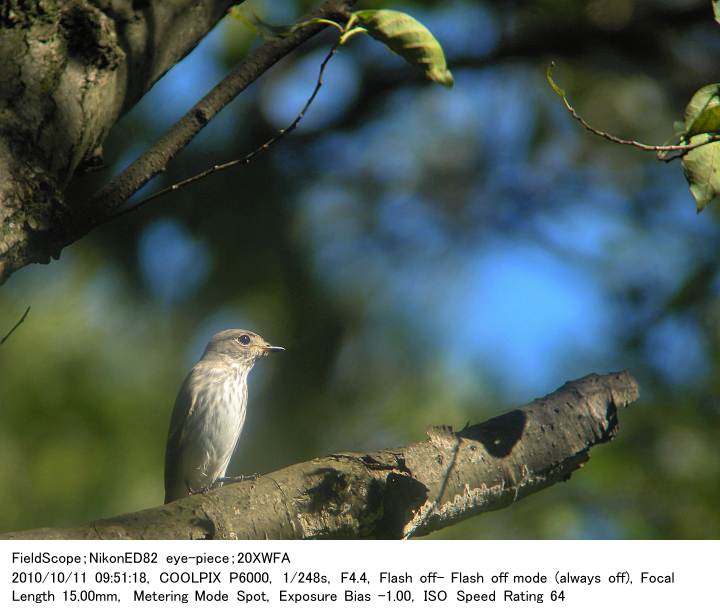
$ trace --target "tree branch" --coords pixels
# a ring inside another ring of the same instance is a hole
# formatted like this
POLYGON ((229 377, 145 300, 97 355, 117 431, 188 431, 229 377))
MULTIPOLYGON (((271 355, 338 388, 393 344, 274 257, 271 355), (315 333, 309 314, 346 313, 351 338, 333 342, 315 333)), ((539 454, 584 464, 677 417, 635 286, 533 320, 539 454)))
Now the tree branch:
POLYGON ((188 185, 203 179, 217 172, 222 171, 237 165, 247 165, 258 155, 267 150, 281 139, 296 129, 304 117, 322 87, 326 67, 341 45, 340 37, 327 53, 320 65, 318 76, 313 90, 300 111, 289 125, 278 132, 252 151, 242 157, 214 165, 192 176, 159 190, 127 207, 110 214, 97 224, 103 224, 137 210, 148 203, 162 196, 180 189, 188 185))
POLYGON ((123 112, 132 107, 156 80, 185 56, 225 13, 234 0, 188 0, 135 2, 128 0, 101 3, 88 0, 60 3, 12 2, 12 10, 0 12, 0 186, 0 284, 13 272, 31 262, 47 262, 64 247, 75 213, 63 193, 78 168, 97 156, 108 133, 123 112))
MULTIPOLYGON (((60 178, 56 172, 57 164, 40 156, 34 147, 34 134, 27 133, 6 144, 0 137, 0 172, 7 168, 9 177, 17 178, 5 188, 0 174, 0 285, 15 271, 31 263, 47 263, 51 257, 58 258, 61 250, 113 216, 119 207, 156 175, 164 171, 168 163, 234 98, 277 62, 327 26, 316 22, 306 25, 281 38, 266 41, 253 51, 224 79, 187 113, 153 146, 126 169, 97 192, 85 203, 65 204, 63 191, 74 171, 83 160, 91 157, 130 100, 129 91, 135 92, 136 71, 143 74, 150 69, 141 64, 136 67, 116 42, 125 22, 114 15, 96 15, 98 9, 82 7, 85 12, 79 13, 83 29, 90 21, 100 31, 95 40, 87 42, 103 70, 92 64, 81 65, 82 79, 74 74, 63 87, 63 94, 72 100, 68 103, 70 118, 58 115, 58 136, 52 151, 67 152, 72 164, 63 158, 60 178), (128 74, 128 91, 121 90, 123 74, 128 74), (68 123, 79 134, 67 139, 68 123), (109 84, 119 91, 115 97, 107 95, 109 84), (110 59, 101 54, 108 46, 114 53, 110 59), (73 98, 78 89, 83 93, 80 101, 73 98), (27 151, 20 152, 20 140, 27 151)), ((355 0, 328 0, 308 17, 344 19, 355 0)), ((215 11, 203 22, 205 34, 232 1, 204 0, 193 4, 197 12, 209 4, 215 11)), ((189 29, 193 37, 185 40, 186 32, 169 30, 164 42, 174 37, 183 38, 185 53, 197 43, 200 33, 189 29)), ((175 22, 181 25, 192 16, 193 9, 177 7, 175 22)), ((73 49, 81 43, 72 38, 81 27, 64 34, 70 41, 63 40, 57 44, 73 49)), ((162 42, 152 38, 158 46, 154 51, 168 61, 180 59, 171 55, 167 59, 162 42)), ((148 10, 162 12, 168 10, 166 4, 158 1, 148 10)), ((8 55, 0 44, 0 61, 8 55)), ((28 105, 19 100, 15 104, 20 110, 28 105)), ((157 79, 159 70, 153 69, 150 76, 157 79)), ((22 55, 16 49, 10 49, 14 55, 22 55)), ((173 65, 163 65, 163 73, 173 65)), ((180 45, 167 44, 173 50, 180 45)), ((64 14, 57 19, 68 21, 64 14)), ((22 39, 15 46, 21 48, 22 39)))
POLYGON ((371 453, 347 453, 331 455, 295 465, 252 480, 175 501, 170 504, 66 529, 39 529, 7 533, 1 539, 190 539, 401 538, 425 534, 480 513, 500 509, 559 481, 565 480, 588 460, 590 447, 610 441, 618 431, 617 410, 638 399, 638 384, 628 372, 589 376, 569 383, 544 398, 455 433, 449 428, 432 428, 428 440, 403 447, 371 453))
POLYGON ((595 127, 585 120, 570 103, 565 91, 557 84, 552 75, 555 62, 551 62, 546 71, 546 78, 551 88, 561 99, 566 110, 584 129, 593 134, 615 144, 632 146, 643 151, 655 152, 658 159, 665 162, 679 158, 696 148, 720 141, 720 135, 710 134, 706 140, 695 144, 685 143, 686 144, 657 145, 647 144, 634 140, 622 138, 595 127), (671 157, 666 156, 670 152, 679 153, 671 157))
POLYGON ((4 344, 20 325, 24 322, 30 311, 31 307, 29 305, 19 320, 0 340, 0 345, 4 344))
MULTIPOLYGON (((91 198, 89 205, 94 214, 93 227, 106 216, 111 214, 156 175, 164 171, 167 165, 200 131, 211 120, 242 92, 275 64, 310 38, 328 26, 321 23, 309 23, 284 36, 267 40, 251 53, 217 85, 190 110, 161 138, 118 176, 112 180, 91 198)), ((327 0, 324 4, 301 21, 305 21, 315 18, 346 18, 350 7, 355 0, 327 0)))

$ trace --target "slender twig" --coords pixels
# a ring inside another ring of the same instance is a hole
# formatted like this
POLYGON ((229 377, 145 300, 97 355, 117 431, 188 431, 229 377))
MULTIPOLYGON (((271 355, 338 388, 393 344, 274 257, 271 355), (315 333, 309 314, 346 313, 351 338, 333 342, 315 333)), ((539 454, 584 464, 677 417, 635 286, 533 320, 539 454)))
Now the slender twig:
POLYGON ((622 145, 628 145, 644 151, 651 151, 656 153, 658 158, 665 162, 683 157, 687 153, 697 148, 711 143, 720 141, 720 134, 713 134, 709 136, 707 140, 693 144, 655 145, 647 144, 634 140, 620 138, 612 134, 592 126, 580 115, 570 103, 564 90, 559 87, 552 77, 552 70, 555 63, 551 63, 547 70, 546 76, 549 83, 554 92, 561 98, 566 109, 571 115, 576 120, 588 131, 611 142, 622 145), (677 152, 677 155, 670 157, 664 155, 669 152, 677 152))
POLYGON ((166 194, 177 190, 220 171, 239 165, 247 165, 258 155, 269 148, 289 133, 296 129, 312 104, 323 85, 324 76, 328 63, 336 53, 341 44, 341 39, 338 39, 330 49, 320 65, 317 81, 311 94, 298 114, 288 126, 280 130, 273 136, 258 147, 243 157, 212 166, 199 173, 158 191, 132 205, 117 212, 107 217, 104 221, 109 221, 134 211, 138 209, 147 203, 166 194))
POLYGON ((30 311, 31 307, 29 305, 24 313, 17 323, 10 329, 0 341, 0 345, 4 344, 6 341, 14 332, 25 320, 30 311))
POLYGON ((170 161, 224 108, 251 84, 277 62, 327 26, 317 19, 348 19, 350 9, 356 0, 327 0, 304 20, 304 25, 284 37, 267 40, 244 58, 228 75, 209 92, 153 145, 128 167, 89 198, 80 208, 88 213, 87 220, 77 226, 68 242, 75 241, 97 226, 111 219, 113 214, 133 195, 158 174, 164 172, 170 161))

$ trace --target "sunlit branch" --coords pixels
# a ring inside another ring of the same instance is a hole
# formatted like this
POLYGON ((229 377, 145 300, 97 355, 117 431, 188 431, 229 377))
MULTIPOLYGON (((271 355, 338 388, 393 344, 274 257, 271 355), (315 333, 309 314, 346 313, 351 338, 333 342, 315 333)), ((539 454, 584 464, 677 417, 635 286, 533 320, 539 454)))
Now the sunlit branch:
POLYGON ((691 144, 657 145, 645 144, 636 140, 624 139, 590 125, 576 110, 570 103, 564 90, 557 85, 552 76, 552 69, 555 67, 553 62, 547 69, 546 75, 548 82, 555 93, 561 98, 566 109, 571 115, 576 120, 580 123, 583 128, 595 135, 617 144, 631 146, 644 151, 651 151, 657 154, 658 159, 667 162, 683 156, 687 153, 695 149, 720 140, 720 135, 715 134, 709 136, 707 140, 699 143, 691 144), (675 156, 668 157, 664 154, 674 152, 679 153, 675 156))
POLYGON ((6 533, 0 539, 188 539, 267 539, 358 538, 399 539, 425 535, 479 514, 512 506, 519 500, 565 480, 589 461, 590 448, 610 441, 619 432, 619 410, 638 399, 638 384, 628 372, 603 375, 593 374, 568 383, 544 397, 456 432, 448 427, 430 428, 427 440, 375 452, 339 453, 299 463, 256 478, 176 500, 166 505, 69 528, 46 528, 6 533))
POLYGON ((327 65, 340 47, 342 39, 338 39, 329 51, 321 63, 317 80, 312 92, 301 110, 291 123, 261 145, 243 157, 214 165, 199 173, 167 187, 154 193, 134 204, 107 217, 105 221, 109 221, 134 211, 151 201, 203 179, 217 172, 239 165, 247 165, 258 155, 269 148, 298 127, 323 85, 324 76, 327 65))
POLYGON ((72 237, 66 243, 72 243, 97 226, 113 218, 123 204, 154 177, 165 171, 168 164, 216 115, 277 62, 327 26, 325 23, 318 23, 318 19, 347 19, 349 10, 356 0, 327 0, 305 20, 304 25, 284 37, 267 40, 247 56, 219 83, 190 110, 162 137, 127 168, 93 195, 85 205, 83 214, 72 237))

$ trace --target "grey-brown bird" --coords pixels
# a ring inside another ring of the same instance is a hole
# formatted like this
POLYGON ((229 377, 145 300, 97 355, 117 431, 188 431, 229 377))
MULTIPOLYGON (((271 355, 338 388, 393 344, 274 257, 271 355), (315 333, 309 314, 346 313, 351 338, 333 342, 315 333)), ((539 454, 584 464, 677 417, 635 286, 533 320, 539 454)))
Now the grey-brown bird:
POLYGON ((245 422, 247 399, 247 379, 256 359, 272 352, 283 351, 282 347, 271 345, 255 333, 240 329, 231 329, 219 332, 212 337, 201 358, 184 380, 174 406, 168 436, 165 459, 165 503, 196 493, 206 491, 236 478, 227 478, 225 474, 245 422))

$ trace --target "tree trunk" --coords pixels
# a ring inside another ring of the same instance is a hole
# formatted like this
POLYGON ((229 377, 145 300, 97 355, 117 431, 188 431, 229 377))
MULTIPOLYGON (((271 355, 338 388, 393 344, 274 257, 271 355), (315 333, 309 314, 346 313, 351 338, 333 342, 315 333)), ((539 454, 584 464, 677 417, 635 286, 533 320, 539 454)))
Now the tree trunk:
MULTIPOLYGON (((243 90, 276 62, 327 26, 309 22, 288 36, 264 42, 138 160, 85 203, 67 203, 64 190, 80 168, 95 165, 102 155, 102 144, 120 115, 132 107, 167 70, 193 49, 236 0, 10 0, 0 7, 0 285, 15 271, 30 263, 46 263, 64 248, 107 220, 145 183, 164 170, 167 164, 210 120, 243 90)), ((343 19, 354 0, 327 0, 310 16, 343 19)))
POLYGON ((56 0, 8 0, 0 9, 0 282, 21 265, 31 262, 46 262, 65 245, 64 237, 72 235, 73 213, 65 201, 64 190, 78 168, 98 157, 103 142, 120 115, 132 107, 166 71, 192 50, 224 14, 233 0, 175 0, 171 1, 93 0, 60 1, 56 0))

